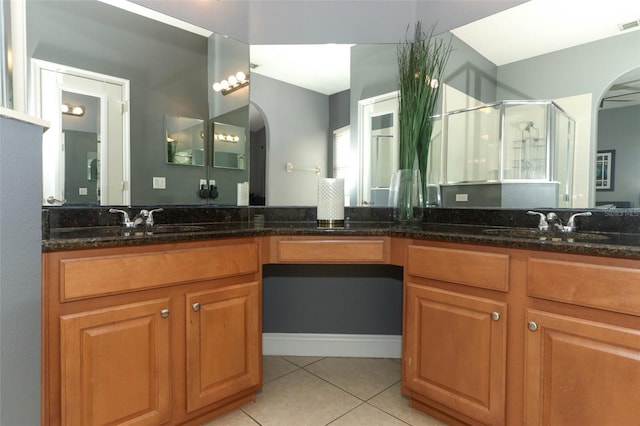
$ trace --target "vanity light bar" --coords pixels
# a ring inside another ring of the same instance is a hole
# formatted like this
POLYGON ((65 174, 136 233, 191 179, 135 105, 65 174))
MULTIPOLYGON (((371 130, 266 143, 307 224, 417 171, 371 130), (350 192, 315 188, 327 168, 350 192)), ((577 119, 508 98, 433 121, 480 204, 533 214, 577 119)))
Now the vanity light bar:
POLYGON ((224 134, 220 133, 220 134, 217 133, 213 135, 216 140, 227 142, 237 142, 240 140, 239 136, 231 134, 224 134))
POLYGON ((226 79, 219 82, 215 82, 212 87, 214 91, 223 93, 221 95, 227 95, 248 85, 249 83, 249 77, 243 71, 238 71, 235 75, 231 75, 226 79))
POLYGON ((61 110, 62 114, 80 117, 84 115, 86 111, 86 107, 82 105, 76 106, 71 105, 66 103, 61 105, 61 110))

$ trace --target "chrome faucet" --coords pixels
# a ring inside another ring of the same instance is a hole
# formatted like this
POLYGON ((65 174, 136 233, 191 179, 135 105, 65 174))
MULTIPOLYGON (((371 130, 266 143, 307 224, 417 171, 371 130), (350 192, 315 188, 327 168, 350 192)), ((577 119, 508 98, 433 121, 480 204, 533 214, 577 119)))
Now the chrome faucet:
POLYGON ((580 212, 582 213, 577 213, 570 216, 569 220, 566 226, 564 226, 564 232, 574 232, 577 228, 576 224, 575 223, 575 218, 581 216, 590 216, 593 214, 590 212, 580 212))
POLYGON ((534 211, 528 211, 527 214, 532 215, 539 215, 540 219, 538 226, 539 231, 547 231, 567 233, 573 232, 577 230, 576 221, 576 217, 583 216, 591 216, 592 212, 582 212, 571 215, 567 224, 563 226, 562 221, 556 213, 550 212, 546 215, 542 213, 534 211))
POLYGON ((136 226, 135 222, 130 219, 129 215, 126 211, 118 209, 112 208, 108 210, 111 213, 121 213, 123 216, 122 221, 121 223, 123 227, 128 228, 133 228, 136 226))
POLYGON ((142 210, 141 213, 146 212, 146 218, 145 225, 148 227, 154 226, 155 223, 153 214, 157 212, 162 212, 165 210, 162 208, 157 208, 149 211, 145 210, 142 210))
POLYGON ((539 219, 538 230, 543 231, 547 231, 548 229, 548 222, 547 222, 545 214, 539 212, 533 211, 528 211, 527 214, 530 215, 538 215, 539 219))
POLYGON ((109 209, 109 213, 119 213, 123 215, 123 218, 121 223, 123 227, 128 228, 135 228, 141 225, 148 227, 155 225, 153 213, 163 211, 163 209, 161 208, 150 210, 143 209, 131 220, 129 215, 126 211, 118 209, 113 208, 109 209))
POLYGON ((549 227, 552 227, 549 230, 553 232, 563 232, 565 231, 562 222, 561 218, 557 216, 557 214, 553 212, 549 212, 546 217, 546 221, 549 227))

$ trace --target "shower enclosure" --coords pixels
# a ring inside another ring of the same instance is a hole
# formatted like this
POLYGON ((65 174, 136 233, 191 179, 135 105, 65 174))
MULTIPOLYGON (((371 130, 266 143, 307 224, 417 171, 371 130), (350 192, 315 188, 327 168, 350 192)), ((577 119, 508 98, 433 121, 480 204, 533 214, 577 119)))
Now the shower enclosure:
POLYGON ((546 208, 571 207, 571 201, 575 134, 575 121, 553 101, 504 101, 451 112, 437 117, 430 152, 431 157, 428 175, 430 190, 427 198, 430 204, 448 207, 473 207, 546 208))

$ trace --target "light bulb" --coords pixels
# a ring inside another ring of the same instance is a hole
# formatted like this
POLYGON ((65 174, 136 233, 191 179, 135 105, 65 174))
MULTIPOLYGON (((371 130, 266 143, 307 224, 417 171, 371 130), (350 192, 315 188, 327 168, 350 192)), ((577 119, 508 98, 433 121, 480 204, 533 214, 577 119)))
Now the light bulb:
POLYGON ((225 90, 229 89, 230 86, 228 81, 226 80, 222 80, 221 85, 223 90, 225 90))
POLYGON ((64 113, 69 113, 70 109, 70 106, 66 104, 62 104, 61 107, 61 112, 64 113))
POLYGON ((215 82, 213 85, 213 90, 217 92, 221 91, 222 89, 222 87, 220 83, 219 82, 215 82))
POLYGON ((238 81, 235 76, 231 75, 228 77, 228 81, 231 86, 232 86, 236 85, 238 81))
POLYGON ((246 76, 244 72, 240 71, 239 70, 236 74, 236 77, 238 81, 242 82, 246 81, 246 76))
POLYGON ((84 115, 85 111, 83 107, 81 106, 75 106, 77 107, 73 107, 72 112, 75 115, 79 116, 84 115))

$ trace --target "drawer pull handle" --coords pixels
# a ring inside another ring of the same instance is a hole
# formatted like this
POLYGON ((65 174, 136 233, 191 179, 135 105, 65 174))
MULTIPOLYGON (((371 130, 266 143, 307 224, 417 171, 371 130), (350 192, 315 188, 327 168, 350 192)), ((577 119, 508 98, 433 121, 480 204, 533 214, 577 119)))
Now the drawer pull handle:
POLYGON ((529 321, 528 324, 528 328, 529 330, 534 332, 538 330, 538 324, 534 321, 529 321))
POLYGON ((168 317, 170 312, 169 309, 162 309, 160 313, 162 318, 166 318, 168 317))
POLYGON ((495 311, 491 313, 491 319, 495 321, 497 321, 499 320, 501 316, 499 312, 495 311))
POLYGON ((198 312, 200 309, 200 304, 196 302, 192 304, 192 309, 194 312, 198 312))

